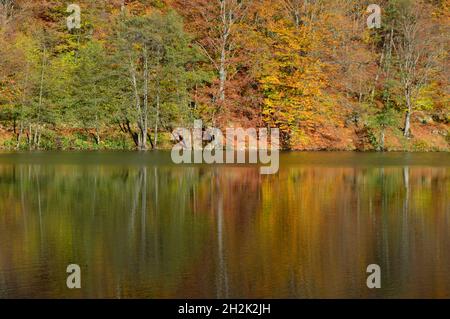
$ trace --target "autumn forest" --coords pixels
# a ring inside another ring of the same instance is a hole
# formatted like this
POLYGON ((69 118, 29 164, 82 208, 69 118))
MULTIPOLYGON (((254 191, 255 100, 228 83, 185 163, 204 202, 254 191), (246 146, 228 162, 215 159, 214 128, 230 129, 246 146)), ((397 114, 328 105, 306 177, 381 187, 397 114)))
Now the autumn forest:
POLYGON ((190 127, 195 119, 202 119, 205 125, 219 127, 278 127, 283 148, 293 150, 448 151, 450 143, 450 107, 449 75, 450 0, 106 0, 0 0, 0 150, 93 149, 165 149, 171 146, 171 132, 178 127, 190 127), (381 27, 369 28, 367 7, 375 2, 381 9, 381 27), (68 29, 68 6, 75 2, 81 10, 80 26, 68 29))

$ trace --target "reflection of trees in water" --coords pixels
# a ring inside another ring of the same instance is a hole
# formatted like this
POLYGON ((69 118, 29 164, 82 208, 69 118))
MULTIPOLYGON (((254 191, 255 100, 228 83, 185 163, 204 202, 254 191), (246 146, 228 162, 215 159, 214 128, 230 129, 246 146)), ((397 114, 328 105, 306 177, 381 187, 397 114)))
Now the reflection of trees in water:
MULTIPOLYGON (((410 223, 409 219, 410 201, 410 170, 408 166, 402 167, 403 184, 403 188, 404 198, 402 210, 401 240, 401 247, 400 251, 401 257, 402 272, 408 273, 410 257, 410 246, 409 248, 410 240, 410 223)), ((398 190, 401 191, 401 189, 398 190)))
POLYGON ((228 298, 228 278, 226 260, 226 253, 224 245, 224 222, 223 199, 223 195, 221 187, 219 178, 217 175, 217 170, 213 170, 213 175, 211 179, 211 206, 215 211, 211 212, 213 216, 216 215, 217 223, 217 247, 218 263, 216 279, 217 298, 228 298))
POLYGON ((450 294, 450 279, 439 277, 450 263, 448 227, 450 218, 449 195, 450 177, 446 168, 352 168, 296 167, 281 170, 278 176, 261 176, 256 168, 219 167, 91 166, 45 166, 18 165, 0 167, 0 243, 2 252, 0 256, 0 283, 7 283, 13 290, 0 290, 0 295, 45 296, 57 295, 66 296, 65 267, 72 262, 81 264, 86 288, 70 296, 103 297, 337 297, 365 296, 365 269, 369 263, 380 263, 386 283, 395 282, 396 286, 387 288, 395 296, 445 296, 450 294), (425 291, 410 280, 413 276, 418 284, 440 282, 435 291, 425 291), (4 269, 21 269, 20 277, 4 269))
POLYGON ((440 251, 449 245, 447 231, 449 213, 447 195, 448 170, 444 168, 409 168, 405 176, 403 168, 389 167, 383 168, 337 168, 297 167, 289 170, 283 169, 278 176, 266 178, 262 184, 262 210, 248 231, 253 233, 248 242, 228 247, 228 251, 235 251, 237 256, 230 256, 230 274, 240 274, 231 281, 230 288, 236 288, 235 284, 250 281, 246 277, 249 272, 258 273, 257 280, 252 281, 252 289, 242 284, 237 291, 230 290, 231 296, 247 295, 269 297, 273 296, 296 297, 314 296, 327 297, 359 297, 368 293, 363 289, 366 278, 365 270, 368 264, 379 263, 388 278, 387 282, 398 284, 389 288, 392 296, 411 296, 415 294, 450 295, 450 283, 447 277, 441 291, 425 291, 419 287, 416 281, 411 281, 411 273, 428 283, 430 278, 439 278, 435 270, 450 262, 450 254, 440 251), (243 246, 247 246, 246 253, 241 253, 243 246), (404 176, 410 179, 405 185, 404 176), (435 256, 441 254, 441 259, 437 260, 435 256), (247 255, 247 251, 258 252, 247 255), (431 258, 435 263, 428 263, 431 258))
POLYGON ((39 222, 40 238, 41 238, 40 242, 41 244, 41 248, 43 247, 43 243, 42 241, 44 233, 43 234, 42 214, 41 192, 40 183, 40 174, 36 171, 39 170, 39 167, 33 167, 34 175, 36 182, 36 186, 37 200, 38 206, 39 222))
MULTIPOLYGON (((259 171, 255 169, 229 168, 223 168, 199 169, 199 181, 195 185, 193 191, 192 205, 194 213, 205 215, 211 220, 211 224, 208 241, 203 252, 203 263, 195 265, 192 270, 192 274, 183 286, 184 291, 189 291, 189 296, 196 297, 210 297, 225 298, 230 297, 231 283, 230 263, 236 260, 228 260, 233 254, 234 245, 241 240, 245 243, 245 236, 252 236, 247 231, 259 209, 260 188, 259 171), (209 285, 201 290, 197 289, 199 279, 214 283, 213 287, 209 285)), ((235 286, 240 284, 233 281, 235 286)))
MULTIPOLYGON (((104 168, 69 166, 38 166, 34 167, 22 165, 0 172, 5 178, 0 179, 0 188, 7 189, 8 199, 0 203, 14 227, 10 227, 2 235, 15 238, 10 249, 11 253, 25 249, 30 252, 25 255, 10 261, 17 266, 21 264, 30 265, 42 262, 44 250, 48 256, 48 267, 53 271, 73 262, 88 266, 84 279, 96 285, 82 293, 89 296, 119 296, 163 294, 173 294, 183 277, 179 274, 184 272, 201 252, 205 236, 209 227, 208 215, 193 215, 192 210, 192 187, 198 183, 198 172, 194 169, 163 169, 156 167, 110 167, 104 168), (14 212, 14 208, 20 213, 19 217, 14 212)), ((40 291, 51 290, 48 284, 43 283, 40 291)), ((33 274, 29 273, 28 278, 32 282, 33 274)))

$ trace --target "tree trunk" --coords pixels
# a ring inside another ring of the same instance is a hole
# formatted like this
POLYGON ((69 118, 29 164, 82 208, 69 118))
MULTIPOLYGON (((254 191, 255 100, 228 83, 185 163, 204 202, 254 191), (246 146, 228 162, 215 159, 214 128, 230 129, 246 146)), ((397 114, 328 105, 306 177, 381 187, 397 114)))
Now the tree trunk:
POLYGON ((40 148, 41 136, 42 134, 39 132, 37 136, 37 140, 36 147, 39 151, 40 148))
MULTIPOLYGON (((160 98, 159 87, 158 88, 158 92, 156 98, 156 115, 155 126, 155 130, 154 135, 155 133, 154 140, 154 146, 156 150, 158 146, 158 124, 159 120, 160 104, 160 98)), ((157 85, 159 86, 159 84, 157 85)))
POLYGON ((132 138, 134 142, 136 147, 139 147, 139 134, 135 133, 131 128, 130 124, 130 120, 129 122, 128 118, 124 124, 124 128, 125 127, 127 132, 129 133, 132 138))
POLYGON ((96 128, 96 144, 99 145, 100 145, 100 141, 101 142, 98 128, 96 128))
POLYGON ((17 149, 21 148, 20 147, 20 144, 23 132, 23 126, 22 122, 20 122, 20 126, 19 131, 17 138, 16 150, 17 149))
POLYGON ((39 136, 40 136, 39 132, 41 117, 41 113, 43 98, 43 91, 45 75, 46 59, 46 46, 45 43, 43 47, 42 58, 41 73, 40 80, 39 97, 37 115, 37 125, 36 123, 35 133, 33 141, 33 145, 34 149, 39 148, 38 137, 39 136))
POLYGON ((225 63, 226 63, 226 51, 225 44, 224 42, 221 52, 220 64, 219 73, 219 100, 222 102, 226 101, 225 100, 225 86, 227 75, 225 63))
POLYGON ((410 124, 412 109, 412 104, 411 97, 409 92, 405 92, 405 96, 407 105, 408 108, 406 113, 405 120, 404 136, 409 138, 411 134, 410 135, 411 124, 410 124))
POLYGON ((139 150, 147 150, 147 142, 148 120, 147 116, 148 110, 148 78, 149 74, 148 69, 148 59, 147 48, 144 44, 144 87, 143 89, 144 93, 144 97, 142 115, 142 128, 141 126, 142 144, 139 150))
POLYGON ((39 135, 38 131, 39 131, 36 127, 34 136, 33 141, 33 148, 36 149, 38 148, 38 133, 39 135))
MULTIPOLYGON (((137 83, 136 75, 133 62, 132 62, 130 58, 130 66, 131 80, 133 87, 135 98, 135 107, 137 115, 138 116, 137 123, 139 130, 140 131, 136 134, 137 136, 136 140, 135 138, 134 138, 136 145, 139 150, 143 150, 143 133, 142 135, 143 129, 143 116, 140 102, 140 98, 138 90, 137 83)), ((133 137, 134 135, 128 122, 128 128, 133 137)))
POLYGON ((98 121, 95 126, 95 131, 94 138, 97 145, 100 145, 101 140, 100 138, 100 134, 99 132, 98 121))
POLYGON ((385 150, 385 129, 386 128, 382 127, 380 137, 380 151, 384 152, 385 150))
POLYGON ((29 124, 28 140, 28 146, 29 150, 31 150, 32 144, 32 126, 33 125, 29 124))
POLYGON ((227 76, 226 65, 226 59, 229 34, 230 34, 230 27, 232 16, 232 12, 229 11, 230 9, 226 7, 227 2, 222 0, 220 4, 221 6, 222 32, 221 39, 219 70, 219 100, 224 103, 225 99, 225 88, 227 76))
POLYGON ((22 102, 20 107, 19 126, 19 133, 17 137, 17 142, 16 149, 19 149, 21 140, 24 130, 24 106, 26 102, 27 98, 28 85, 29 77, 29 62, 26 63, 25 74, 25 78, 24 87, 22 93, 22 102))

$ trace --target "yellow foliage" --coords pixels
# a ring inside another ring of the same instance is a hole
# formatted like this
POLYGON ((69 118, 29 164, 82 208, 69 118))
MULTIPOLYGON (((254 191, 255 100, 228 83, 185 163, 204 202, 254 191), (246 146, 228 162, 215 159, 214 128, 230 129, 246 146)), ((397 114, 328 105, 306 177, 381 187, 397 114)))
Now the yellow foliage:
POLYGON ((322 90, 326 85, 326 77, 324 73, 324 64, 314 55, 313 48, 316 48, 322 33, 306 24, 295 26, 288 18, 270 19, 267 25, 269 35, 271 52, 270 57, 263 66, 259 78, 265 96, 263 110, 263 114, 266 124, 280 128, 284 136, 289 136, 289 141, 284 141, 288 147, 293 145, 303 138, 302 126, 307 126, 307 122, 315 119, 322 90))

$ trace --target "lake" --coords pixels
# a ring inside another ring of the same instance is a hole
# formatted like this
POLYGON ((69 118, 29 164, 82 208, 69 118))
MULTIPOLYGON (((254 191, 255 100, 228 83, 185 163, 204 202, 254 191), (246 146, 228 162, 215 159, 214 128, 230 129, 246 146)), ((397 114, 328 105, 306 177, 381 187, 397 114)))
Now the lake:
POLYGON ((450 298, 450 153, 312 153, 286 152, 281 155, 278 175, 260 175, 258 167, 253 165, 174 165, 166 152, 140 153, 124 152, 44 153, 0 153, 0 298, 397 298, 450 298), (382 289, 368 289, 366 267, 374 263, 381 267, 382 289), (70 263, 81 266, 81 289, 68 289, 66 268, 70 263))

